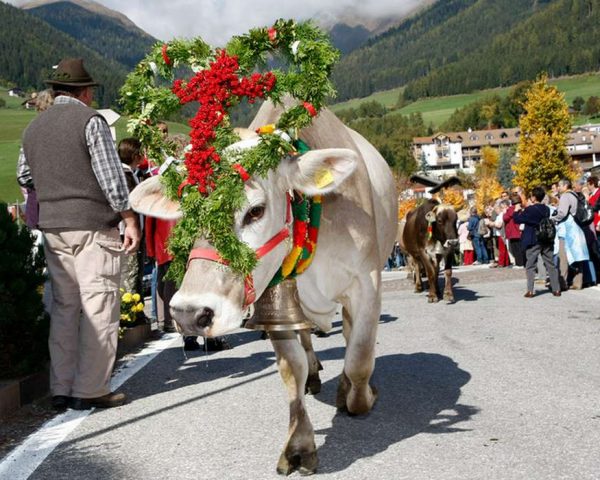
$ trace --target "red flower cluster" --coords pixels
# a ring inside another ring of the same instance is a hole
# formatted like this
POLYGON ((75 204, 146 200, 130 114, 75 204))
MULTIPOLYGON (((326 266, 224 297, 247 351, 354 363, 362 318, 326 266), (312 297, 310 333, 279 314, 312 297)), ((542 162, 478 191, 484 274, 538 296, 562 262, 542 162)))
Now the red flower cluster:
POLYGON ((214 182, 210 178, 214 171, 213 165, 220 162, 220 156, 212 144, 216 134, 216 129, 226 116, 228 107, 232 105, 232 99, 246 97, 251 104, 258 98, 262 98, 275 87, 276 79, 275 75, 269 72, 264 75, 255 72, 250 77, 238 78, 239 65, 237 57, 228 55, 225 50, 221 50, 208 69, 199 71, 189 82, 185 83, 181 80, 176 80, 173 85, 173 92, 179 97, 181 105, 194 101, 200 104, 197 114, 189 123, 192 129, 190 134, 192 149, 187 153, 185 162, 188 173, 187 184, 197 185, 200 192, 205 194, 214 187, 214 182))

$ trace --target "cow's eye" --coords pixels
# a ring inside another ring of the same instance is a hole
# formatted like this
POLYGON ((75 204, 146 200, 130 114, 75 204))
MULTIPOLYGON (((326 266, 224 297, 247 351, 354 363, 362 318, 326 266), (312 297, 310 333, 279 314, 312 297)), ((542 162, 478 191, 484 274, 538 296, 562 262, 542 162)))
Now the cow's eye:
POLYGON ((265 205, 259 205, 251 208, 246 214, 244 220, 244 225, 247 225, 253 222, 257 221, 263 217, 265 212, 265 205))

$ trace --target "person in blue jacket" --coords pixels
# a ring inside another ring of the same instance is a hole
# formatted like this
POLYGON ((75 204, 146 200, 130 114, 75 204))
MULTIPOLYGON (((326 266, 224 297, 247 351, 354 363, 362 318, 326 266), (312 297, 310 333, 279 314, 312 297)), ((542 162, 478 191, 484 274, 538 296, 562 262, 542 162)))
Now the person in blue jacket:
POLYGON ((536 228, 544 218, 549 218, 550 214, 550 210, 548 206, 541 203, 545 196, 545 191, 543 187, 539 186, 533 188, 529 204, 524 210, 521 204, 517 205, 515 209, 514 220, 516 224, 524 224, 524 227, 521 238, 521 246, 525 253, 526 261, 527 290, 524 296, 528 298, 534 297, 534 282, 538 256, 541 255, 549 277, 551 289, 554 296, 561 296, 561 291, 559 281, 558 272, 553 262, 553 242, 545 243, 538 242, 536 232, 536 228))

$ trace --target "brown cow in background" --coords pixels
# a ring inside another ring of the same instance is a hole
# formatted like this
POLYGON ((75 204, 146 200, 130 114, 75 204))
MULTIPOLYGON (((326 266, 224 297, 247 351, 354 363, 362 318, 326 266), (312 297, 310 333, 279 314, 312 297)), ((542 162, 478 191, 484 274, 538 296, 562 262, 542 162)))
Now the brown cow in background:
POLYGON ((452 286, 452 265, 454 261, 454 252, 459 242, 457 230, 457 215, 455 209, 449 205, 445 205, 434 199, 428 199, 420 206, 408 212, 405 219, 400 223, 398 236, 401 250, 410 256, 414 270, 415 292, 423 291, 421 276, 421 267, 425 270, 428 279, 429 289, 428 302, 439 302, 438 278, 441 260, 444 259, 444 268, 445 284, 443 298, 450 302, 454 301, 452 286))

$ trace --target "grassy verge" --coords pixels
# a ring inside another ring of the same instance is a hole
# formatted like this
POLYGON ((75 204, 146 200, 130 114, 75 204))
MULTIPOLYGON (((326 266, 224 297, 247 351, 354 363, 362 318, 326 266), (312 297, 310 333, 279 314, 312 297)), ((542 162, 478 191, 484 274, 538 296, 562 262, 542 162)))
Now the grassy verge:
MULTIPOLYGON (((6 101, 6 108, 0 108, 0 201, 11 203, 19 202, 23 200, 19 187, 16 181, 16 167, 21 141, 22 133, 29 123, 36 115, 35 111, 26 110, 21 107, 22 99, 10 97, 4 92, 0 92, 0 97, 6 101)), ((117 142, 128 136, 126 128, 127 119, 121 118, 115 123, 117 142)), ((189 131, 189 127, 183 124, 168 122, 170 134, 182 133, 186 135, 189 131)))
MULTIPOLYGON (((448 119, 456 109, 483 98, 494 95, 502 97, 506 96, 512 87, 506 87, 479 91, 469 94, 421 99, 399 109, 394 109, 402 89, 400 88, 375 93, 371 96, 360 99, 355 99, 331 106, 333 112, 349 108, 356 108, 363 102, 376 101, 393 110, 390 114, 402 114, 406 115, 416 112, 421 112, 426 125, 430 124, 435 128, 448 119)), ((564 93, 567 103, 571 104, 575 97, 580 96, 585 99, 593 95, 600 96, 600 74, 586 74, 582 75, 549 80, 550 84, 555 86, 564 93)), ((575 124, 587 123, 590 119, 586 117, 579 117, 573 120, 575 124)))

